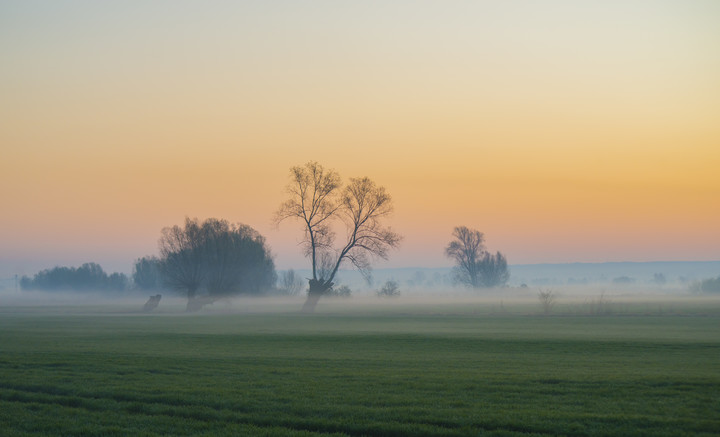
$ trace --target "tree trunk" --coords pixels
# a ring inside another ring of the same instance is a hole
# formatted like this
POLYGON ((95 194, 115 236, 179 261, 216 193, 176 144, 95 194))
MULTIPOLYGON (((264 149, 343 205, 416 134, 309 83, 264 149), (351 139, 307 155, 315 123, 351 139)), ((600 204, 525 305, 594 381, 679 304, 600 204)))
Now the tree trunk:
POLYGON ((200 296, 189 299, 187 304, 186 311, 189 312, 199 311, 201 309, 206 305, 213 304, 220 297, 208 296, 200 296))
POLYGON ((196 288, 192 287, 188 287, 188 300, 186 308, 187 313, 188 312, 195 311, 200 308, 195 308, 194 302, 196 297, 196 288))
POLYGON ((192 288, 188 290, 188 300, 186 308, 186 312, 193 312, 198 311, 206 305, 212 304, 221 297, 218 296, 208 295, 197 296, 197 289, 192 288))
POLYGON ((303 306, 302 311, 304 313, 313 313, 318 302, 323 295, 333 286, 333 282, 312 279, 309 282, 309 289, 307 298, 303 306))

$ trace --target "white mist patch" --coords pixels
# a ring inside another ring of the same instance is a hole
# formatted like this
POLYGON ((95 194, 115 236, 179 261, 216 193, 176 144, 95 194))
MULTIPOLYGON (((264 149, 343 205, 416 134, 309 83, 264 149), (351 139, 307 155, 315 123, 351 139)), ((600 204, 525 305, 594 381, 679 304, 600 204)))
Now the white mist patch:
MULTIPOLYGON (((314 314, 306 317, 345 316, 371 317, 376 316, 425 316, 496 317, 535 316, 552 317, 686 315, 720 314, 720 296, 704 296, 693 294, 683 287, 654 287, 629 284, 621 286, 571 285, 548 287, 513 287, 489 289, 473 289, 458 287, 400 289, 400 295, 393 297, 379 297, 370 289, 354 291, 350 297, 322 297, 314 314), (542 299, 541 293, 552 293, 553 303, 549 306, 542 299)), ((59 292, 48 292, 5 289, 0 291, 0 312, 9 313, 31 312, 35 314, 135 314, 139 316, 200 316, 258 314, 300 314, 306 296, 302 293, 296 296, 232 297, 219 299, 195 312, 186 312, 187 298, 179 294, 164 291, 158 306, 150 311, 143 311, 143 307, 153 293, 59 292)))

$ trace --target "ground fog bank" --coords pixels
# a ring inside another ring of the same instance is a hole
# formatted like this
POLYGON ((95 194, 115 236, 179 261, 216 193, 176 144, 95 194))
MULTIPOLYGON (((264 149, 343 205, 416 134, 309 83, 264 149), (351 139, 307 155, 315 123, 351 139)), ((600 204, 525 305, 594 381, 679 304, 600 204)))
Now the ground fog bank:
MULTIPOLYGON (((681 288, 628 285, 624 287, 582 286, 573 285, 550 287, 513 287, 494 289, 473 290, 462 288, 402 290, 398 297, 378 297, 373 290, 356 291, 349 297, 325 297, 318 304, 316 312, 330 314, 427 314, 493 316, 507 315, 526 316, 587 316, 660 315, 697 316, 720 315, 720 296, 695 294, 681 288)), ((3 290, 0 294, 0 312, 65 313, 94 313, 177 315, 186 314, 186 297, 165 291, 158 306, 149 313, 142 308, 150 295, 141 293, 100 294, 96 293, 48 292, 3 290)), ((293 313, 301 310, 305 296, 301 293, 296 296, 234 297, 218 300, 199 311, 198 315, 240 314, 247 313, 293 313)))

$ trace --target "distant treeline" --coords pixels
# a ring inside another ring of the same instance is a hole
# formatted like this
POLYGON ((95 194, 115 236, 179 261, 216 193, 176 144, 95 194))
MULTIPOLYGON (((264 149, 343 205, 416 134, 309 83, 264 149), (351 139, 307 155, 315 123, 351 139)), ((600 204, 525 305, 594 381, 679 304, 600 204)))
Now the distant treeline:
POLYGON ((691 285, 691 291, 702 293, 720 293, 720 275, 716 278, 711 278, 696 282, 691 285))
POLYGON ((117 273, 107 274, 99 264, 92 263, 86 263, 79 267, 57 267, 41 271, 32 277, 23 276, 20 281, 20 285, 23 290, 44 290, 48 291, 61 290, 90 291, 112 291, 117 292, 126 290, 130 284, 129 278, 124 273, 117 273))
POLYGON ((102 292, 120 292, 128 290, 146 291, 171 290, 187 295, 190 300, 196 299, 203 305, 223 297, 234 295, 258 295, 273 292, 284 292, 288 294, 297 287, 294 275, 289 283, 286 279, 278 290, 277 277, 273 259, 263 236, 247 225, 232 224, 224 220, 210 219, 201 222, 196 219, 186 219, 186 225, 164 228, 160 243, 160 257, 151 256, 136 259, 130 279, 123 273, 106 274, 100 265, 91 262, 78 267, 57 267, 41 271, 31 278, 26 276, 21 279, 20 285, 23 290, 38 290, 51 291, 62 290, 102 292))
MULTIPOLYGON (((144 257, 136 260, 131 277, 123 273, 106 273, 100 265, 92 262, 86 263, 79 267, 70 267, 58 266, 51 269, 43 270, 31 277, 24 276, 20 279, 19 284, 22 290, 59 291, 118 292, 135 290, 152 292, 166 290, 173 288, 161 265, 162 260, 156 257, 144 257)), ((287 284, 279 284, 280 290, 275 290, 276 273, 271 266, 259 275, 244 271, 242 287, 236 287, 237 294, 242 294, 241 288, 248 294, 262 294, 272 289, 289 295, 290 290, 286 291, 287 284)), ((240 267, 235 269, 225 266, 225 270, 244 270, 240 267)))

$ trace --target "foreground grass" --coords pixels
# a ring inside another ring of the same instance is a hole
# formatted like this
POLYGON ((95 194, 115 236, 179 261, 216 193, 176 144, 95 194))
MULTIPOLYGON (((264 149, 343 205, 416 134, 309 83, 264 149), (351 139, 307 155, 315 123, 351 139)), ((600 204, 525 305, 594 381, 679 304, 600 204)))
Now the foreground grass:
POLYGON ((3 435, 348 435, 352 436, 425 435, 716 435, 720 427, 720 322, 719 317, 639 316, 611 317, 566 317, 442 315, 401 312, 377 314, 348 312, 307 316, 291 313, 203 315, 45 314, 41 311, 15 312, 0 310, 0 426, 3 435))

